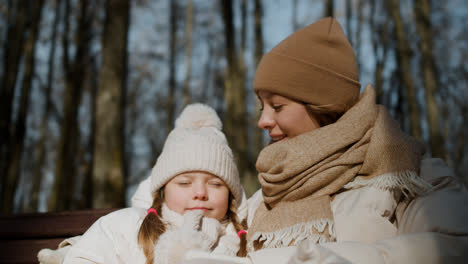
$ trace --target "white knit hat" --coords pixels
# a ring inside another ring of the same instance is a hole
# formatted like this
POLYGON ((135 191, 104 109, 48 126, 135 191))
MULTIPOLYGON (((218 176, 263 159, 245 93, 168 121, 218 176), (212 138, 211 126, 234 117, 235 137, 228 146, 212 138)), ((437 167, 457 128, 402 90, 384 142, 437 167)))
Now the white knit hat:
POLYGON ((193 171, 205 171, 220 177, 227 185, 239 205, 242 201, 243 191, 239 178, 238 172, 231 149, 229 147, 225 136, 222 132, 222 123, 215 111, 209 106, 197 103, 189 105, 185 108, 178 118, 175 123, 175 127, 170 133, 167 138, 162 151, 151 173, 151 190, 158 190, 175 176, 184 172, 193 171))

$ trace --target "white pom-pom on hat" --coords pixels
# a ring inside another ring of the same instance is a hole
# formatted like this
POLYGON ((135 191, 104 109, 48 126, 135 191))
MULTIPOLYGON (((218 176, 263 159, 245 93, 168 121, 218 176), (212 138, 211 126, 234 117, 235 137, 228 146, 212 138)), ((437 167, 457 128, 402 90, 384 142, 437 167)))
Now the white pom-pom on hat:
POLYGON ((187 106, 176 120, 175 125, 176 128, 191 128, 193 129, 205 127, 213 127, 219 130, 223 129, 222 128, 222 123, 217 114, 212 108, 206 105, 199 103, 194 103, 196 104, 191 104, 187 106))

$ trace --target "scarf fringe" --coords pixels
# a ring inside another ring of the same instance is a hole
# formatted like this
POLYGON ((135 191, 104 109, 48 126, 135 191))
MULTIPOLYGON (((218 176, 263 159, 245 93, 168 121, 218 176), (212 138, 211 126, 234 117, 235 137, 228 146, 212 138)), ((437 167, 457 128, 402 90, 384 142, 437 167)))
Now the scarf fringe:
POLYGON ((433 189, 432 185, 431 185, 422 178, 414 171, 404 171, 398 172, 386 173, 378 176, 371 179, 367 180, 361 177, 356 177, 353 181, 346 184, 343 188, 350 189, 355 189, 366 186, 369 186, 385 190, 394 189, 400 189, 406 197, 414 197, 425 194, 433 189))
POLYGON ((320 219, 315 221, 306 223, 301 223, 273 232, 267 233, 257 232, 253 234, 248 244, 249 251, 254 251, 253 242, 257 240, 263 243, 263 248, 270 248, 287 247, 293 245, 297 245, 300 241, 307 240, 313 241, 313 243, 320 244, 337 240, 336 237, 333 221, 328 219, 320 219), (322 234, 328 225, 328 231, 330 238, 322 234))

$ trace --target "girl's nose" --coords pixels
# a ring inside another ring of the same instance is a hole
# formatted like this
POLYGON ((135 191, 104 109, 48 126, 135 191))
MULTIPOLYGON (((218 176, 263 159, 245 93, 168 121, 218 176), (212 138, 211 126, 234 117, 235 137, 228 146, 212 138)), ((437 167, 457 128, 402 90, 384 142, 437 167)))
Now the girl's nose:
POLYGON ((201 184, 195 184, 193 188, 193 199, 196 200, 200 200, 204 201, 208 199, 208 197, 207 190, 205 185, 200 183, 201 184))
POLYGON ((259 128, 267 130, 271 130, 274 126, 275 122, 273 118, 271 116, 267 111, 268 110, 263 110, 262 113, 258 122, 257 125, 259 128))

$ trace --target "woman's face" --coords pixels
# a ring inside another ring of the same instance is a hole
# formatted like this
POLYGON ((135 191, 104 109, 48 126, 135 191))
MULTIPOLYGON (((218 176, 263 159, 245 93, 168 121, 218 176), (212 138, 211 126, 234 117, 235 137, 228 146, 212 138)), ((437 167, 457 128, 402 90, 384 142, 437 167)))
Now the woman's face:
POLYGON ((303 104, 280 95, 266 91, 258 91, 258 97, 262 106, 262 111, 261 116, 258 122, 258 127, 262 129, 268 130, 272 142, 280 141, 288 138, 292 138, 303 133, 311 131, 320 127, 318 122, 307 110, 303 104))
POLYGON ((214 218, 219 220, 223 219, 227 212, 229 201, 229 190, 224 181, 218 177, 206 172, 194 171, 196 172, 186 172, 178 175, 171 179, 164 187, 164 198, 167 205, 170 209, 182 215, 186 212, 192 210, 203 210, 206 217, 214 218))

